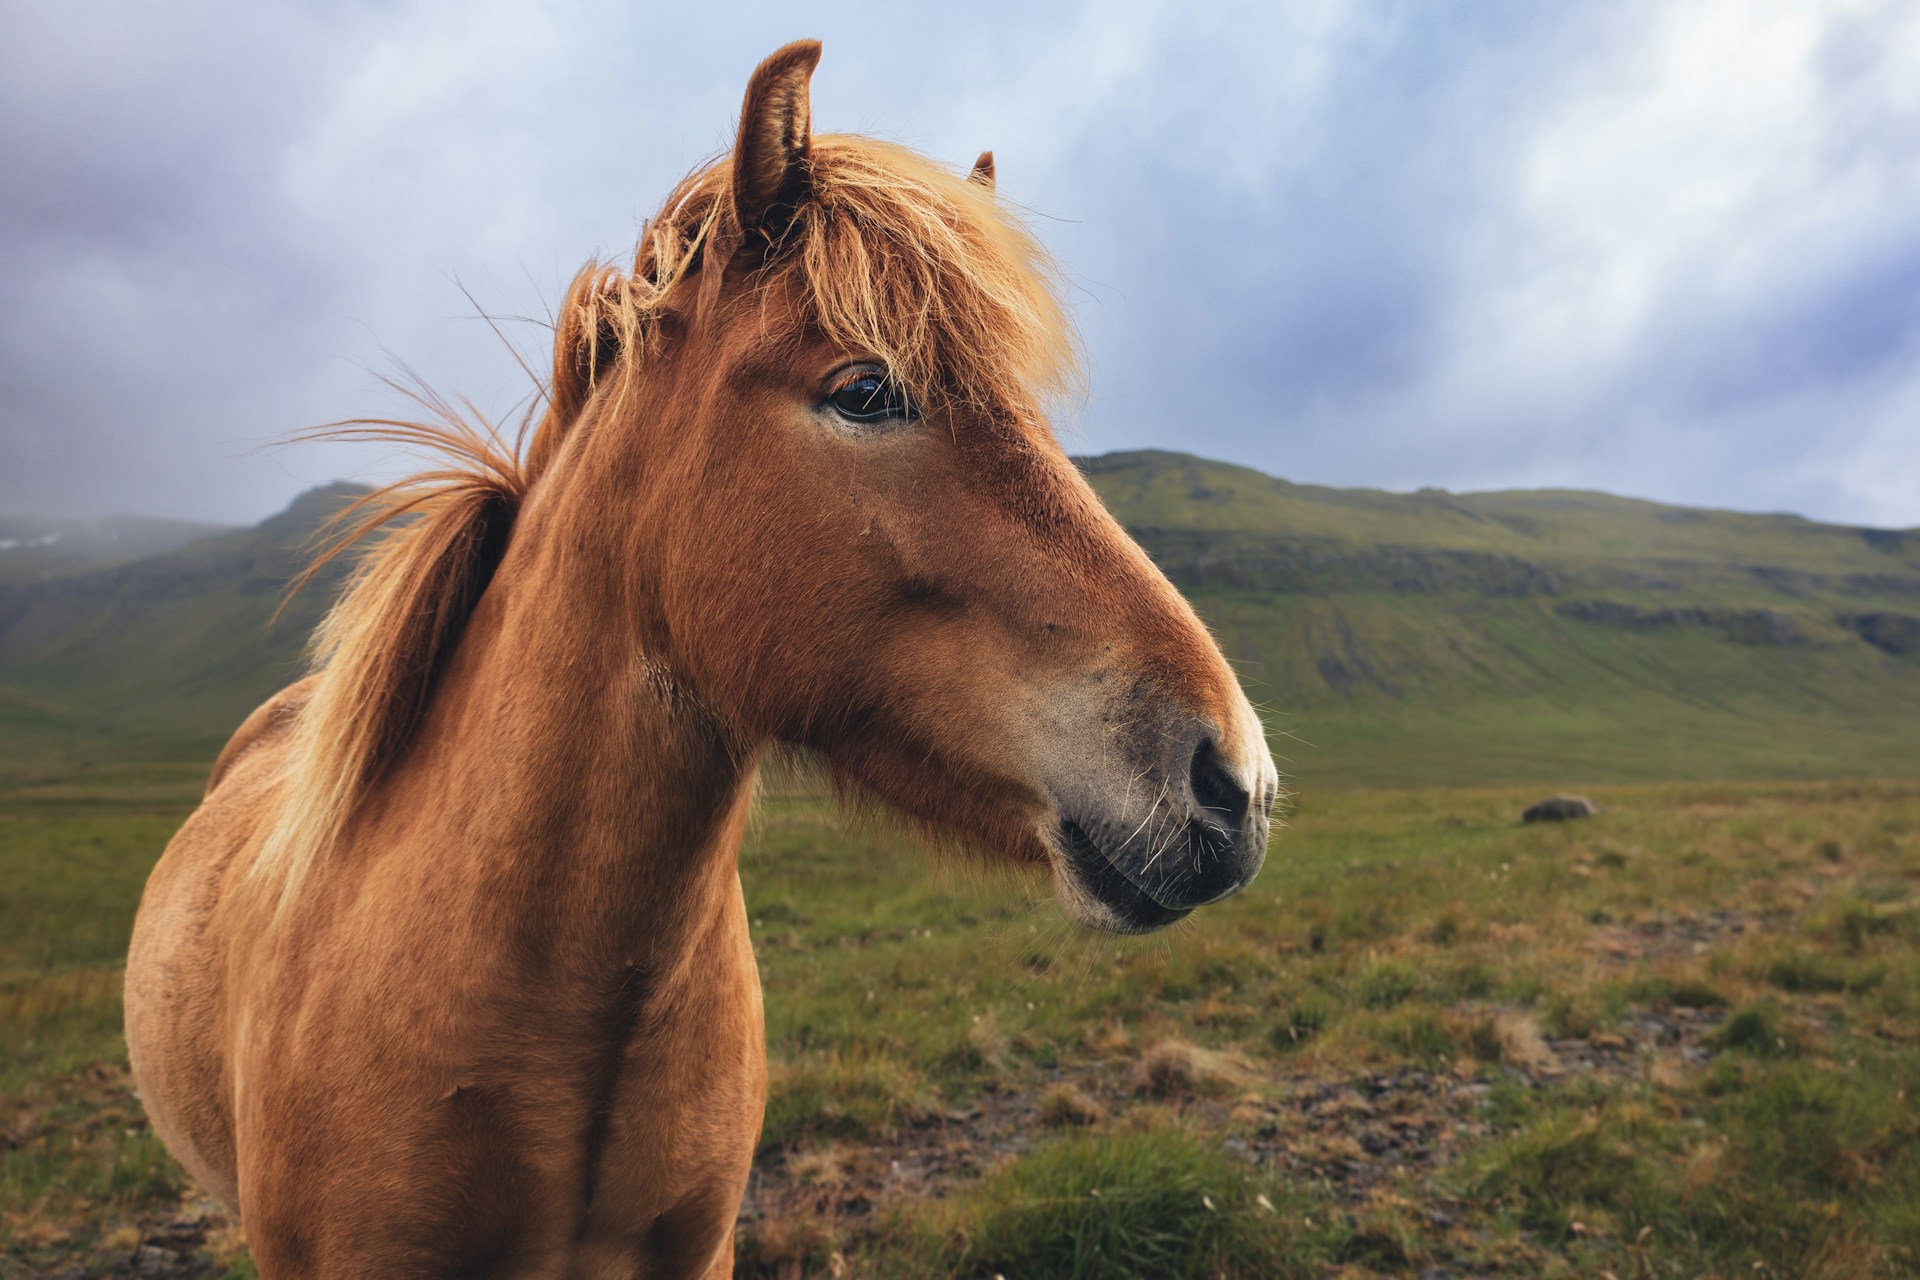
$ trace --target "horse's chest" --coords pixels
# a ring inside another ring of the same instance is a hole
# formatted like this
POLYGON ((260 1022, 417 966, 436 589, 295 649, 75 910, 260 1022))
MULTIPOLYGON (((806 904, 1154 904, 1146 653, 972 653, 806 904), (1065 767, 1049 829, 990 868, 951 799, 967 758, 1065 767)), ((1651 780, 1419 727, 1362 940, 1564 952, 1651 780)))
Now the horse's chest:
POLYGON ((254 1194, 246 1208, 250 1233, 259 1221, 270 1256, 277 1236, 293 1255, 310 1250, 341 1261, 340 1274, 390 1271, 397 1259, 433 1258, 435 1272, 509 1276, 697 1276, 728 1246, 765 1105, 765 1061, 758 979, 741 917, 738 928, 716 927, 665 982, 637 977, 614 1003, 561 990, 483 999, 472 991, 383 1010, 323 981, 307 993, 328 1016, 291 1019, 276 1040, 305 1045, 295 1024, 324 1024, 329 1032, 305 1052, 274 1053, 278 1071, 259 1071, 249 1131, 254 1194), (324 1089, 331 1104, 317 1111, 313 1100, 324 1089))

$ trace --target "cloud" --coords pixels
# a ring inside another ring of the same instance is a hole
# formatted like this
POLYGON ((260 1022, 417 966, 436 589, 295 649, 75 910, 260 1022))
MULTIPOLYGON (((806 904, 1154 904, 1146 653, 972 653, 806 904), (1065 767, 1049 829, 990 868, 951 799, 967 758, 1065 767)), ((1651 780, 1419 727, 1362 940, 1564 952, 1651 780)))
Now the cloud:
POLYGON ((1400 487, 1577 484, 1680 501, 1795 510, 1847 521, 1920 524, 1920 19, 1905 5, 1699 1, 1435 7, 1358 0, 1199 9, 1163 2, 911 12, 907 6, 828 4, 797 30, 789 7, 643 13, 626 5, 469 3, 147 6, 112 0, 71 15, 12 8, 0 25, 0 351, 0 506, 257 517, 309 482, 381 471, 388 460, 340 448, 260 450, 290 428, 390 407, 369 377, 393 355, 501 413, 525 392, 525 377, 472 315, 461 285, 494 312, 539 316, 587 255, 620 255, 673 178, 727 143, 745 74, 762 54, 800 33, 827 40, 814 98, 818 126, 882 132, 959 164, 993 146, 1007 197, 1026 205, 1067 266, 1092 360, 1092 395, 1060 424, 1075 449, 1161 444, 1230 458, 1300 479, 1400 487))
POLYGON ((1199 386, 1209 390, 1191 434, 1238 458, 1336 482, 1411 485, 1582 484, 1691 502, 1806 509, 1832 518, 1913 523, 1920 496, 1857 478, 1907 466, 1900 427, 1886 425, 1912 372, 1920 242, 1913 141, 1920 34, 1908 12, 1710 3, 1532 12, 1532 20, 1437 32, 1412 22, 1368 27, 1364 48, 1340 55, 1337 85, 1298 123, 1334 148, 1270 183, 1279 198, 1250 213, 1196 209, 1185 222, 1200 237, 1236 246, 1201 263, 1166 341, 1135 331, 1141 420, 1120 433, 1140 442, 1189 418, 1199 386))

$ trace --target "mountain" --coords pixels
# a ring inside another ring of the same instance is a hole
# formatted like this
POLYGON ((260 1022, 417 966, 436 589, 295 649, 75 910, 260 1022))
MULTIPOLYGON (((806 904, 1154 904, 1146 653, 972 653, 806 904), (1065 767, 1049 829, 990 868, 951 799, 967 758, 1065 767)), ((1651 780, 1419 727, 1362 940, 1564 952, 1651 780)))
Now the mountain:
POLYGON ((1920 533, 1834 526, 1795 517, 1698 510, 1579 491, 1400 494, 1293 484, 1259 472, 1178 454, 1140 451, 1080 460, 1110 508, 1206 616, 1276 729, 1297 776, 1390 784, 1468 781, 1920 773, 1920 533))
MULTIPOLYGON (((1331 784, 1557 783, 1660 778, 1920 774, 1920 532, 1848 528, 1791 517, 1696 510, 1579 491, 1400 494, 1294 484, 1256 471, 1174 453, 1136 452, 1076 460, 1115 514, 1201 609, 1267 715, 1284 768, 1304 790, 1331 784)), ((305 639, 340 577, 336 568, 274 615, 318 525, 357 490, 339 485, 310 493, 259 527, 218 533, 133 562, 0 585, 0 756, 132 748, 209 754, 252 706, 296 672, 305 639)))
POLYGON ((23 583, 131 562, 164 553, 225 530, 227 526, 157 518, 120 516, 88 520, 73 520, 27 516, 0 516, 0 583, 23 583))
POLYGON ((151 743, 167 751, 212 753, 249 710, 295 675, 310 632, 340 580, 342 570, 332 566, 299 595, 286 600, 285 588, 304 563, 323 522, 362 490, 344 483, 309 491, 284 511, 251 528, 225 530, 136 561, 0 585, 0 760, 151 743))

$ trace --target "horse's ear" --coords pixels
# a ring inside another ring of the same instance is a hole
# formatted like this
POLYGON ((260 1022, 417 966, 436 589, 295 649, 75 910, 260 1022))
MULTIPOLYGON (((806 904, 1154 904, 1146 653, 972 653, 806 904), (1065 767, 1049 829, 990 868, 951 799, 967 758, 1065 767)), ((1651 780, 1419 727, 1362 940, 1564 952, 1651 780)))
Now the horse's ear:
POLYGON ((995 167, 994 154, 990 149, 980 153, 969 175, 969 180, 992 190, 995 186, 995 167))
POLYGON ((783 215, 789 216, 806 194, 806 165, 811 135, 809 81, 821 55, 821 43, 813 39, 790 43, 763 61, 754 73, 746 90, 733 163, 733 191, 735 212, 741 229, 779 233, 775 225, 783 215))

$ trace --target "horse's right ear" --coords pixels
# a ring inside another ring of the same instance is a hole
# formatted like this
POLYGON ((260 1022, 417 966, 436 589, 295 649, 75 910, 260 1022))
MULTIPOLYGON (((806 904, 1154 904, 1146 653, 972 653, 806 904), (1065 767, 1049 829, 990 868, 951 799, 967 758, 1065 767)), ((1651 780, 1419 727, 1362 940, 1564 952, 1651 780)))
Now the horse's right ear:
POLYGON ((969 175, 970 181, 992 190, 995 186, 995 167, 994 154, 990 149, 980 153, 969 175))
POLYGON ((821 55, 821 43, 815 39, 790 43, 763 61, 753 74, 745 94, 733 164, 734 211, 742 230, 758 230, 774 238, 785 228, 779 225, 805 197, 808 177, 806 165, 811 134, 809 81, 821 55))

